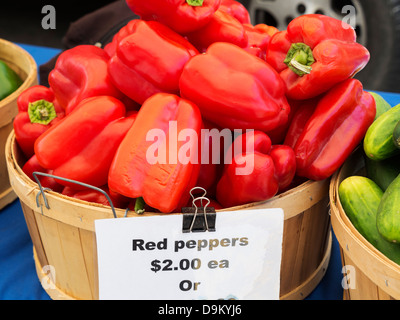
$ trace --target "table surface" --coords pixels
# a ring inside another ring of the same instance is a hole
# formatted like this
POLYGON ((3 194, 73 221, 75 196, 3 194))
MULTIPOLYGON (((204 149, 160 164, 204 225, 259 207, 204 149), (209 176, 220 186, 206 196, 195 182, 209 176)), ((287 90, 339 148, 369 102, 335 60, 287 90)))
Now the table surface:
MULTIPOLYGON (((50 298, 42 287, 36 273, 33 257, 33 247, 24 218, 20 204, 18 200, 12 203, 0 211, 0 300, 49 300, 50 298)), ((333 233, 333 242, 331 258, 326 274, 318 286, 306 299, 309 300, 342 300, 343 294, 341 283, 343 279, 339 245, 333 233)), ((18 44, 32 55, 38 66, 46 62, 60 52, 59 49, 20 44, 18 44)), ((392 106, 397 105, 400 101, 400 94, 379 92, 392 106)))

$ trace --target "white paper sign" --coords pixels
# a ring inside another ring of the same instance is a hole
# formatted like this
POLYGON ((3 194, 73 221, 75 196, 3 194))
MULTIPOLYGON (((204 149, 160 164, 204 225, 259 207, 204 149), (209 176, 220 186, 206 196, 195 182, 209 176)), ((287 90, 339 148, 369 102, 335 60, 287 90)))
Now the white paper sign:
POLYGON ((284 215, 282 209, 265 209, 216 213, 216 232, 182 233, 183 215, 172 215, 131 218, 105 219, 95 221, 98 256, 99 299, 161 300, 214 299, 258 299, 275 300, 279 299, 280 277, 284 215))

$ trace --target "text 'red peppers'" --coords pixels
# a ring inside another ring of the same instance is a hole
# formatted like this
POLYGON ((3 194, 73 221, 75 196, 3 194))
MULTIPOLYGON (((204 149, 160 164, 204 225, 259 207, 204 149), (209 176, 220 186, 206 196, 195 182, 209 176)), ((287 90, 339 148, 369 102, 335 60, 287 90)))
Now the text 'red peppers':
POLYGON ((34 143, 38 137, 53 125, 60 121, 64 116, 64 110, 60 107, 55 99, 53 91, 45 86, 35 85, 22 92, 17 99, 18 113, 14 120, 13 125, 17 143, 25 155, 28 159, 34 155, 34 143))
POLYGON ((371 94, 364 91, 361 82, 355 79, 349 79, 333 87, 319 102, 314 112, 303 129, 303 131, 296 143, 294 150, 296 155, 297 171, 297 175, 303 177, 313 180, 323 180, 329 178, 344 162, 362 140, 367 130, 374 120, 376 112, 376 106, 375 101, 371 94))
POLYGON ((179 80, 184 66, 189 59, 198 53, 194 46, 187 41, 186 39, 162 24, 154 21, 135 20, 129 23, 126 28, 114 37, 116 44, 115 53, 111 58, 109 62, 109 73, 116 86, 126 95, 141 105, 148 98, 154 94, 162 92, 174 94, 179 94, 179 80))
POLYGON ((304 100, 315 97, 325 92, 338 83, 352 77, 364 68, 369 61, 370 57, 369 51, 363 46, 356 42, 356 33, 350 26, 339 20, 324 15, 312 14, 301 16, 295 19, 288 25, 287 30, 275 34, 270 41, 267 54, 267 62, 279 72, 287 87, 287 96, 292 99, 304 100))
POLYGON ((56 99, 65 110, 67 115, 84 99, 91 97, 103 95, 112 96, 122 100, 124 99, 123 95, 114 85, 108 72, 108 62, 109 58, 106 52, 102 49, 93 45, 80 45, 67 50, 61 53, 57 60, 54 68, 49 75, 49 82, 50 86, 54 92, 56 99))
MULTIPOLYGON (((40 164, 44 168, 52 170, 55 176, 65 178, 99 187, 107 184, 109 168, 117 148, 136 117, 136 112, 125 118, 126 108, 117 98, 106 96, 100 96, 85 99, 58 125, 51 128, 38 138, 35 144, 35 153, 40 164)), ((76 184, 58 180, 60 184, 80 188, 76 184)))
POLYGON ((186 34, 201 28, 209 22, 213 14, 220 7, 221 0, 171 0, 167 1, 163 0, 126 0, 128 5, 134 13, 144 20, 155 20, 167 26, 173 30, 181 34, 186 34))
POLYGON ((290 110, 285 94, 285 85, 277 72, 264 61, 232 44, 219 42, 211 45, 205 54, 194 56, 184 67, 180 81, 181 96, 193 102, 199 107, 204 118, 223 128, 233 129, 253 129, 263 131, 269 131, 287 123, 290 110))
POLYGON ((185 138, 180 138, 182 133, 189 130, 199 138, 202 125, 201 114, 196 106, 191 102, 171 94, 159 93, 148 99, 142 106, 133 125, 122 142, 115 156, 110 170, 108 183, 111 190, 131 198, 142 198, 146 204, 165 213, 169 213, 176 209, 181 210, 180 206, 186 205, 190 197, 190 189, 194 187, 198 178, 200 163, 198 159, 199 143, 197 139, 190 139, 186 142, 185 138), (183 150, 190 151, 189 159, 184 160, 179 156, 183 150))

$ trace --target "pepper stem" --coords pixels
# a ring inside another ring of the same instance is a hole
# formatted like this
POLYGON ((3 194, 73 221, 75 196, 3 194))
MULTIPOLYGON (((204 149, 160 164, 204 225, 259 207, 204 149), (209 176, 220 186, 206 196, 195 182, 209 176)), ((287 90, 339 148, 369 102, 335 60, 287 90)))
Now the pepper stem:
POLYGON ((301 77, 307 74, 311 74, 312 69, 311 65, 315 62, 312 51, 310 47, 303 43, 294 43, 289 50, 285 59, 284 62, 291 70, 301 77))
POLYGON ((202 6, 204 1, 205 0, 186 0, 187 4, 189 4, 191 6, 202 6))
POLYGON ((145 211, 145 202, 143 198, 141 197, 137 197, 139 198, 136 198, 134 209, 135 212, 140 215, 144 213, 145 211))
POLYGON ((29 103, 28 110, 29 120, 30 118, 31 123, 37 123, 45 125, 49 124, 53 119, 57 117, 57 115, 55 109, 54 104, 50 102, 43 99, 33 102, 29 103))
POLYGON ((310 74, 312 70, 312 67, 310 66, 304 65, 298 62, 297 60, 293 59, 292 59, 290 63, 290 65, 296 69, 296 70, 301 72, 305 74, 310 74))

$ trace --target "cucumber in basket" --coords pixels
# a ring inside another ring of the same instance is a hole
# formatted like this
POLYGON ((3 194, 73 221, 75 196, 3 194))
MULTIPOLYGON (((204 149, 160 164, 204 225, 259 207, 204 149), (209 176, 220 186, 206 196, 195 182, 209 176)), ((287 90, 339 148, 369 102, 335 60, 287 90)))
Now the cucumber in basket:
POLYGON ((371 159, 377 161, 384 160, 389 158, 397 154, 400 154, 400 150, 395 145, 393 141, 393 133, 395 128, 397 124, 400 120, 400 104, 399 104, 383 114, 377 119, 374 122, 369 128, 365 136, 364 143, 364 150, 366 155, 371 159))
POLYGON ((378 161, 372 160, 365 156, 365 165, 367 174, 366 176, 372 180, 384 191, 388 188, 390 184, 395 180, 400 173, 400 155, 398 155, 384 160, 378 161))
POLYGON ((391 105, 380 95, 374 92, 369 92, 373 97, 376 103, 376 110, 377 108, 375 120, 380 117, 380 116, 386 112, 391 109, 391 105))
POLYGON ((400 121, 399 121, 396 126, 393 133, 393 141, 395 145, 399 150, 400 148, 400 121))
POLYGON ((366 240, 372 244, 379 251, 390 259, 399 264, 400 264, 400 246, 389 242, 384 239, 379 232, 377 226, 377 216, 378 208, 384 193, 380 187, 373 181, 367 177, 357 176, 353 176, 344 180, 339 187, 339 195, 340 201, 345 212, 354 226, 366 240))
POLYGON ((384 193, 382 197, 381 202, 378 209, 377 218, 377 227, 381 235, 388 241, 395 243, 400 247, 400 174, 390 185, 384 193))

